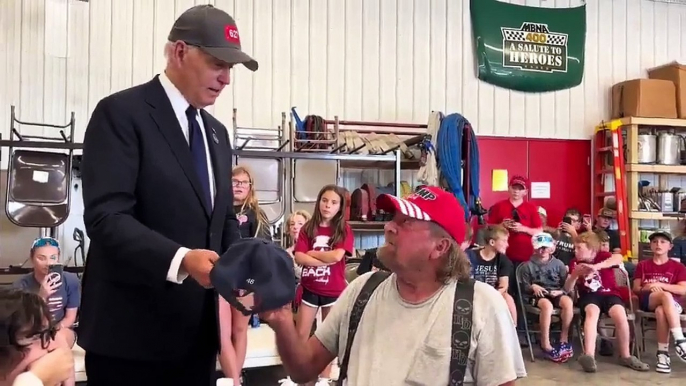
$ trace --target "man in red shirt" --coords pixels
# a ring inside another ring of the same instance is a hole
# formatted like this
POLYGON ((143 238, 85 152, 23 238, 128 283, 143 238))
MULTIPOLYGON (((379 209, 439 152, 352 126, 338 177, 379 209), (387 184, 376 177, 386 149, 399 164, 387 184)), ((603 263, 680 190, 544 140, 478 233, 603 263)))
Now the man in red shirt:
MULTIPOLYGON (((488 224, 501 224, 509 230, 508 245, 506 255, 512 263, 513 267, 509 280, 509 291, 514 299, 518 299, 516 280, 516 272, 519 265, 530 260, 533 253, 532 235, 542 232, 542 222, 537 206, 523 200, 528 192, 528 180, 522 176, 514 175, 509 182, 509 198, 496 203, 489 209, 488 224)), ((521 329, 523 322, 521 313, 517 313, 517 326, 521 329)), ((522 348, 527 346, 525 338, 521 344, 522 348)))
POLYGON ((507 257, 512 261, 515 266, 515 271, 518 265, 529 260, 533 253, 533 247, 531 237, 536 234, 542 232, 542 222, 536 206, 529 202, 524 201, 528 191, 528 183, 527 179, 521 176, 514 176, 510 179, 508 192, 510 197, 493 205, 489 210, 488 219, 488 224, 502 224, 509 230, 508 247, 506 251, 507 257))

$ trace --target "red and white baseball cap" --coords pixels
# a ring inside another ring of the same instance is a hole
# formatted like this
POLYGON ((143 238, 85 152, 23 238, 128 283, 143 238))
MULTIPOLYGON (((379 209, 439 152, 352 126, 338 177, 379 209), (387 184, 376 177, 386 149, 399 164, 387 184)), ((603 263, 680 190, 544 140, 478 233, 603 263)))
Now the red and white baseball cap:
POLYGON ((529 183, 528 179, 520 175, 515 175, 510 179, 509 184, 510 187, 519 186, 523 187, 524 189, 528 189, 529 183))
POLYGON ((441 226, 457 243, 461 243, 465 240, 466 232, 466 226, 464 210, 462 206, 454 195, 436 186, 423 186, 415 192, 403 199, 392 195, 386 194, 379 195, 377 199, 377 208, 393 214, 397 211, 409 217, 425 221, 431 221, 441 226))

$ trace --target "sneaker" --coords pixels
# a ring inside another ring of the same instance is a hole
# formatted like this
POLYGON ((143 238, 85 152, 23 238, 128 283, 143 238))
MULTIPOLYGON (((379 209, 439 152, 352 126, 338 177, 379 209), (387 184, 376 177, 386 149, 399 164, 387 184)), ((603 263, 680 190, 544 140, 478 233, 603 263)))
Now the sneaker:
POLYGON ((298 384, 294 382, 289 378, 291 377, 287 377, 285 378, 278 381, 278 382, 280 386, 298 386, 298 384))
POLYGON ((560 352, 557 348, 552 348, 552 349, 548 351, 542 348, 541 348, 544 354, 545 358, 551 361, 556 363, 560 362, 562 358, 560 352))
POLYGON ((685 362, 686 362, 686 339, 681 339, 675 342, 675 349, 676 353, 681 360, 685 362))
POLYGON ((565 362, 572 357, 573 357, 573 349, 571 344, 567 342, 560 342, 558 350, 559 350, 562 361, 563 362, 565 362))
POLYGON ((656 372, 663 373, 667 374, 671 372, 671 360, 668 352, 664 351, 658 351, 657 354, 656 368, 656 372))
POLYGON ((327 378, 318 378, 320 379, 316 382, 315 386, 330 386, 331 384, 331 380, 327 378))

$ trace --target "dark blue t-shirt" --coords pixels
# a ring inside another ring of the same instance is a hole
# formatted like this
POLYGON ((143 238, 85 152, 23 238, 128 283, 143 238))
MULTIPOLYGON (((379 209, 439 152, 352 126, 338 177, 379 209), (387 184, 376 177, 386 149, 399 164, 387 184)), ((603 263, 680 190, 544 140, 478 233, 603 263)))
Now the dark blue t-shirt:
MULTIPOLYGON (((64 317, 67 309, 74 309, 79 307, 80 301, 80 281, 76 274, 69 272, 63 272, 62 279, 62 284, 55 293, 48 297, 47 302, 52 318, 55 323, 59 323, 64 317)), ((32 272, 23 276, 13 283, 13 287, 26 290, 33 292, 38 293, 40 289, 40 284, 36 279, 32 272)))

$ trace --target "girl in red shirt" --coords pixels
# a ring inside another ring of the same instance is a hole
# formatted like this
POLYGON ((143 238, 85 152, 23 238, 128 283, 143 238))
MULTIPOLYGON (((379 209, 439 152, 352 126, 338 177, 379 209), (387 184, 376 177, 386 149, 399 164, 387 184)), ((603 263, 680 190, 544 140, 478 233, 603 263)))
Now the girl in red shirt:
MULTIPOLYGON (((322 321, 326 318, 331 308, 348 284, 345 279, 345 255, 352 256, 354 239, 352 231, 344 219, 345 197, 345 190, 335 185, 327 185, 322 188, 318 195, 315 209, 312 218, 301 228, 294 250, 295 263, 303 266, 300 284, 302 291, 301 302, 296 317, 296 327, 304 342, 308 339, 318 310, 321 309, 322 321)), ((325 379, 329 378, 330 366, 321 375, 325 379)))

